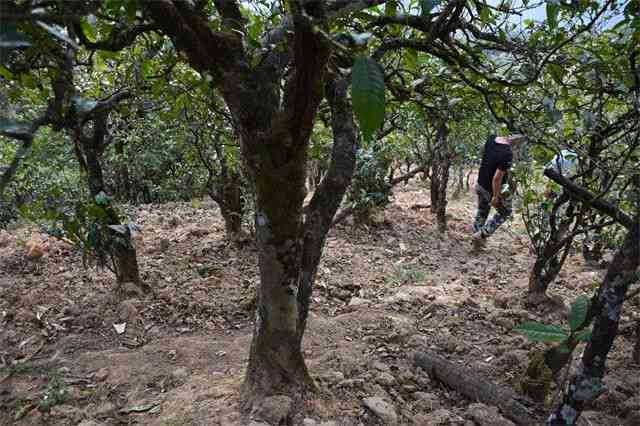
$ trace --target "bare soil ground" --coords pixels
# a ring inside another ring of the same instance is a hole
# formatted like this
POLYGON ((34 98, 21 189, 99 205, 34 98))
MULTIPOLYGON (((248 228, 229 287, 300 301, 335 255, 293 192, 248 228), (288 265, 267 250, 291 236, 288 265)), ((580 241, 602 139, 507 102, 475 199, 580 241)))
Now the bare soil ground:
MULTIPOLYGON (((83 270, 81 255, 65 243, 48 239, 49 251, 38 262, 25 259, 25 243, 32 238, 47 238, 30 227, 21 227, 0 235, 0 425, 248 425, 240 416, 238 398, 251 338, 255 287, 258 281, 256 252, 250 242, 239 244, 225 241, 223 224, 217 210, 210 203, 143 206, 132 211, 142 231, 137 243, 143 279, 156 291, 148 297, 123 300, 114 295, 114 278, 108 271, 83 270)), ((523 319, 562 323, 566 310, 528 311, 523 304, 532 259, 523 226, 517 218, 500 229, 481 254, 471 253, 469 225, 476 205, 473 190, 449 202, 449 233, 442 238, 437 232, 433 214, 414 206, 428 204, 429 194, 420 180, 398 189, 393 203, 369 226, 357 227, 347 221, 330 232, 318 275, 304 346, 310 370, 319 385, 318 397, 292 418, 293 424, 356 425, 390 424, 394 413, 398 424, 435 425, 492 425, 509 423, 431 379, 411 364, 415 350, 430 349, 490 380, 516 388, 534 345, 510 330, 523 319), (388 401, 391 418, 375 413, 363 405, 363 399, 376 396, 388 401)), ((634 423, 640 409, 640 366, 631 364, 632 323, 640 314, 638 299, 627 303, 621 331, 608 362, 608 393, 599 398, 582 419, 582 425, 621 425, 634 423)), ((579 253, 574 253, 550 292, 568 304, 580 294, 590 294, 605 271, 585 265, 579 253)))

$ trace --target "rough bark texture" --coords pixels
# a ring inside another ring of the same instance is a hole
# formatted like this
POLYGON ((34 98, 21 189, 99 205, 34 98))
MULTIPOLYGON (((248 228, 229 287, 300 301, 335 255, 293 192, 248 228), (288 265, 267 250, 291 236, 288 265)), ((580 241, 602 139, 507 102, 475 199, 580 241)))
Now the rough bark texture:
POLYGON ((449 361, 431 352, 416 352, 414 359, 414 364, 424 369, 431 375, 448 386, 463 394, 472 401, 479 401, 486 404, 499 407, 503 415, 520 425, 528 425, 536 424, 540 414, 538 406, 514 393, 511 389, 498 386, 479 377, 471 370, 449 361))
POLYGON ((434 151, 434 156, 432 165, 430 190, 431 200, 431 210, 437 215, 438 231, 444 234, 447 226, 446 222, 447 188, 450 169, 452 160, 448 144, 448 136, 449 130, 444 122, 438 128, 436 145, 434 151))
POLYGON ((547 421, 547 425, 575 425, 585 405, 597 398, 606 388, 602 381, 604 375, 606 359, 616 336, 625 295, 640 263, 640 215, 636 215, 633 226, 630 227, 622 246, 615 254, 604 279, 595 296, 588 316, 588 320, 594 319, 593 334, 585 349, 577 370, 577 374, 573 376, 565 392, 564 399, 547 421))
POLYGON ((636 326, 636 331, 635 329, 636 337, 636 342, 633 351, 632 356, 632 360, 635 364, 640 365, 640 320, 638 320, 636 326))

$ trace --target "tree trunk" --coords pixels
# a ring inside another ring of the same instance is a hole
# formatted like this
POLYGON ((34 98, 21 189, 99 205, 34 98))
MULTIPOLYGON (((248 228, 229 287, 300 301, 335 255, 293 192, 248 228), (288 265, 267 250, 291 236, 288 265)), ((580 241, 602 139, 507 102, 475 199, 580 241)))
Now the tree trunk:
POLYGON ((547 425, 575 425, 584 407, 598 397, 606 389, 601 380, 604 376, 606 359, 617 333, 621 313, 625 296, 640 264, 640 214, 636 214, 633 225, 629 229, 622 246, 615 254, 602 283, 592 301, 592 305, 587 320, 595 319, 591 338, 587 344, 575 376, 573 376, 565 392, 564 399, 547 421, 547 425))
MULTIPOLYGON (((303 203, 305 196, 306 144, 296 149, 290 149, 285 157, 283 150, 269 150, 260 161, 259 174, 254 174, 257 200, 255 222, 261 282, 258 291, 256 319, 248 366, 243 389, 245 407, 252 406, 257 399, 281 393, 299 398, 315 388, 304 361, 301 348, 309 310, 313 285, 327 232, 349 184, 355 167, 356 140, 351 107, 347 100, 347 82, 343 80, 327 84, 326 95, 331 106, 334 141, 331 163, 327 172, 306 209, 303 223, 303 203)), ((273 141, 263 142, 275 147, 273 141)))
MULTIPOLYGON (((101 157, 105 147, 105 139, 107 132, 107 121, 108 113, 97 114, 94 120, 93 134, 89 136, 85 135, 82 128, 74 128, 74 139, 77 157, 82 169, 86 174, 89 191, 92 197, 92 203, 105 188, 101 163, 101 157)), ((136 293, 143 294, 151 289, 147 286, 142 284, 139 273, 136 250, 131 241, 131 236, 128 230, 124 233, 119 233, 113 229, 108 228, 113 238, 110 249, 114 261, 117 283, 117 289, 120 290, 123 283, 133 283, 137 288, 136 293), (118 241, 125 241, 124 245, 119 244, 118 241)), ((111 205, 104 206, 108 221, 107 225, 122 225, 121 221, 116 211, 111 205)))
POLYGON ((571 235, 567 236, 571 226, 574 222, 574 211, 575 205, 571 201, 567 193, 564 193, 555 200, 550 216, 549 223, 549 236, 541 250, 538 250, 534 266, 531 271, 529 279, 529 287, 527 297, 527 304, 531 306, 535 306, 548 301, 549 299, 546 294, 549 284, 554 281, 561 270, 567 258, 573 242, 573 238, 571 235), (566 202, 570 202, 563 216, 558 224, 557 220, 560 213, 560 209, 566 202))
POLYGON ((221 182, 221 191, 219 202, 221 213, 223 217, 227 237, 232 239, 239 235, 242 229, 242 220, 244 216, 244 200, 242 190, 242 181, 241 176, 236 170, 228 170, 225 174, 223 182, 221 182))
POLYGON ((124 142, 122 139, 118 139, 115 143, 115 151, 118 159, 117 178, 116 180, 117 184, 117 193, 119 199, 128 201, 133 199, 132 198, 130 180, 128 166, 124 153, 124 142))
POLYGON ((640 365, 640 320, 638 320, 636 326, 636 340, 632 356, 632 360, 635 364, 640 365))
POLYGON ((448 130, 446 123, 442 123, 438 129, 437 142, 432 166, 430 192, 431 194, 431 210, 436 214, 439 233, 444 233, 447 227, 446 220, 447 192, 447 188, 451 163, 451 156, 449 152, 448 141, 448 130))

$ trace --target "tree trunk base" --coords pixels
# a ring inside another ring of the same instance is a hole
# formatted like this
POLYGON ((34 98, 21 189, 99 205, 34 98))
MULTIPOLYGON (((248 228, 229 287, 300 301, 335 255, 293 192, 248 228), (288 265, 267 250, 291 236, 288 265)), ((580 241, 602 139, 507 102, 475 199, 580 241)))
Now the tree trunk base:
POLYGON ((453 363, 431 352, 416 352, 414 359, 414 364, 424 369, 433 377, 461 393, 471 400, 480 402, 497 407, 502 411, 503 415, 519 425, 525 425, 540 424, 540 407, 525 398, 518 395, 510 389, 496 385, 479 377, 472 370, 462 367, 458 363, 453 363))

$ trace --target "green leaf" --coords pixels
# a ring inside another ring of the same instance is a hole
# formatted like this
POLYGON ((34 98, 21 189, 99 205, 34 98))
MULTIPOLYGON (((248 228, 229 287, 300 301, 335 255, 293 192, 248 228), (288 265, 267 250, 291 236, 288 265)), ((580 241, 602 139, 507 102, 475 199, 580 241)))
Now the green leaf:
POLYGON ((574 332, 582 325, 586 318, 590 305, 589 299, 585 296, 579 296, 571 306, 568 318, 570 326, 571 331, 574 332))
POLYGON ((384 119, 385 103, 385 88, 383 71, 380 65, 370 57, 361 56, 357 58, 352 69, 352 84, 351 91, 354 113, 357 118, 365 140, 369 140, 373 134, 382 124, 384 119))
POLYGON ((579 332, 574 335, 574 339, 578 341, 586 342, 586 341, 590 340, 590 339, 592 335, 592 331, 591 329, 587 329, 579 332))
POLYGON ((82 17, 80 21, 80 25, 82 30, 84 34, 90 42, 95 42, 97 34, 96 27, 90 23, 86 17, 82 17))
POLYGON ((410 70, 416 70, 418 67, 418 52, 414 49, 405 49, 404 52, 404 56, 405 62, 407 66, 410 70))
POLYGON ((533 322, 523 322, 512 330, 525 336, 531 341, 550 342, 560 342, 568 338, 568 336, 559 326, 553 325, 549 325, 533 322))
POLYGON ((552 29, 556 29, 558 21, 557 20, 559 12, 559 5, 557 4, 557 0, 547 0, 546 4, 546 8, 547 24, 552 29))
POLYGON ((12 80, 13 78, 13 74, 11 71, 4 67, 0 66, 0 76, 5 79, 8 80, 12 80))

